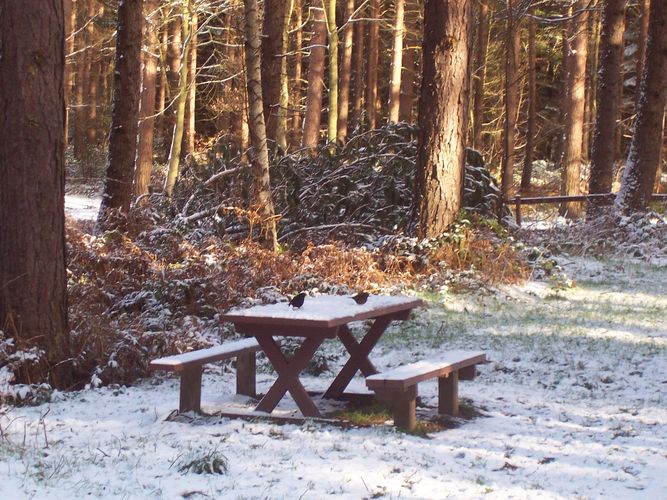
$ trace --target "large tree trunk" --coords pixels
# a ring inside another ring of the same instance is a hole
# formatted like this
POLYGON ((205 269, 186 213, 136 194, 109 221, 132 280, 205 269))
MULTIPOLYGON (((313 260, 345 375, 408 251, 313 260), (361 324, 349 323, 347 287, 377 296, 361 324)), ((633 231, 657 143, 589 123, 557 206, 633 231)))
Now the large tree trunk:
MULTIPOLYGON (((584 119, 586 72, 588 45, 588 0, 577 0, 574 7, 575 17, 572 22, 573 52, 570 67, 568 83, 569 88, 567 114, 565 122, 566 132, 566 142, 564 148, 564 156, 561 191, 562 195, 575 195, 580 194, 580 173, 582 158, 582 148, 584 119)), ((559 213, 573 219, 580 217, 581 203, 576 202, 562 203, 559 213)))
POLYGON ((420 237, 432 237, 441 234, 452 222, 461 206, 462 196, 465 140, 468 120, 468 97, 469 79, 468 64, 472 15, 472 1, 444 2, 440 0, 426 0, 424 18, 423 71, 419 109, 419 143, 416 170, 413 216, 420 237))
POLYGON ((528 22, 528 104, 529 106, 527 119, 526 144, 523 168, 520 187, 523 194, 530 189, 532 173, 532 165, 534 157, 534 147, 536 130, 537 110, 536 68, 536 21, 531 17, 528 22))
POLYGON ((327 30, 324 18, 324 10, 321 8, 311 7, 313 31, 310 43, 310 54, 308 68, 308 84, 306 106, 302 142, 303 148, 315 149, 319 141, 324 83, 323 81, 325 57, 325 47, 327 30))
POLYGON ((181 63, 179 79, 179 86, 176 98, 177 105, 176 114, 169 156, 169 163, 167 175, 164 186, 164 192, 166 196, 171 197, 180 171, 180 160, 185 121, 185 112, 188 95, 187 91, 188 71, 189 59, 188 54, 189 44, 191 40, 191 0, 184 0, 182 7, 182 15, 180 24, 182 27, 182 38, 183 42, 181 50, 181 63))
POLYGON ((136 155, 136 151, 141 83, 141 57, 143 14, 142 10, 143 0, 125 0, 119 4, 118 15, 111 130, 109 136, 109 156, 106 169, 106 178, 102 200, 98 217, 99 228, 105 228, 110 209, 116 209, 125 212, 129 210, 133 192, 134 163, 136 155))
POLYGON ((155 117, 156 91, 156 81, 158 58, 157 53, 158 46, 159 18, 160 14, 158 8, 160 0, 146 0, 145 5, 146 16, 144 62, 140 108, 140 120, 138 128, 137 158, 135 164, 134 193, 135 197, 148 193, 153 162, 153 144, 155 117))
MULTIPOLYGON (((364 31, 365 21, 359 19, 355 24, 355 30, 354 37, 355 41, 353 50, 354 60, 354 90, 353 113, 353 123, 355 127, 361 126, 363 103, 365 78, 364 77, 364 59, 365 53, 364 49, 365 37, 364 31)), ((365 0, 357 0, 361 4, 358 6, 359 12, 359 17, 363 19, 365 8, 365 0)))
MULTIPOLYGON (((623 34, 625 27, 625 10, 626 0, 609 0, 605 3, 602 20, 602 28, 600 41, 596 116, 591 151, 591 168, 589 182, 589 193, 611 193, 613 177, 613 168, 615 157, 615 141, 609 139, 615 137, 619 116, 619 98, 623 42, 623 34)), ((594 213, 596 209, 592 209, 590 216, 594 213)), ((592 207, 600 203, 592 203, 592 207)))
POLYGON ((650 7, 649 30, 645 61, 641 81, 638 115, 619 194, 617 198, 617 206, 626 213, 645 210, 650 200, 661 153, 663 130, 663 118, 667 97, 667 3, 653 0, 650 7))
POLYGON ((388 115, 389 113, 388 122, 395 122, 399 121, 400 103, 401 76, 403 57, 404 18, 404 0, 395 0, 395 20, 393 38, 391 69, 391 77, 389 94, 388 115))
POLYGON ((326 18, 329 44, 329 55, 328 62, 329 76, 328 107, 328 141, 333 142, 336 140, 337 132, 338 106, 338 47, 339 41, 336 20, 336 0, 327 0, 327 5, 328 9, 326 18))
POLYGON ((187 53, 189 58, 188 65, 187 98, 186 106, 185 125, 183 146, 185 154, 191 154, 195 152, 195 137, 196 133, 195 129, 196 121, 196 86, 197 64, 197 53, 198 43, 197 39, 198 21, 196 11, 193 10, 190 21, 190 36, 188 49, 187 53))
POLYGON ((489 0, 481 0, 479 7, 476 50, 474 68, 474 88, 473 131, 473 147, 481 152, 483 145, 483 139, 482 135, 484 119, 484 89, 486 73, 486 63, 489 34, 490 18, 489 0))
POLYGON ((0 328, 8 335, 14 337, 17 348, 24 350, 34 347, 44 351, 46 364, 23 364, 15 375, 19 383, 32 383, 44 380, 59 388, 68 388, 72 381, 72 366, 68 339, 64 215, 64 130, 65 112, 64 89, 64 19, 62 2, 45 2, 41 0, 25 0, 21 2, 4 2, 0 10, 0 43, 2 58, 0 65, 0 102, 3 106, 0 119, 0 193, 0 328))
POLYGON ((518 12, 515 4, 516 0, 507 0, 507 12, 505 76, 505 109, 503 161, 501 182, 503 198, 507 200, 513 196, 514 192, 513 178, 515 159, 516 130, 519 107, 519 72, 520 30, 518 12))
POLYGON ((347 135, 350 100, 349 101, 351 80, 354 25, 352 16, 354 12, 355 0, 346 0, 345 12, 344 16, 345 22, 343 49, 340 80, 339 99, 339 111, 337 123, 337 142, 344 143, 347 135))
POLYGON ((379 40, 380 10, 380 0, 370 0, 370 24, 368 36, 368 51, 366 107, 368 125, 371 130, 377 128, 377 115, 378 81, 379 40))
POLYGON ((288 5, 288 0, 265 0, 263 30, 261 41, 261 56, 262 92, 267 139, 275 141, 277 132, 281 85, 281 63, 285 53, 284 42, 285 19, 288 5))
POLYGON ((262 79, 260 50, 261 46, 258 16, 259 16, 257 0, 245 0, 245 33, 246 37, 245 50, 247 74, 248 103, 251 141, 253 146, 252 165, 254 179, 255 201, 256 207, 262 219, 261 223, 264 242, 275 252, 278 248, 275 218, 271 192, 267 141, 262 98, 262 79))

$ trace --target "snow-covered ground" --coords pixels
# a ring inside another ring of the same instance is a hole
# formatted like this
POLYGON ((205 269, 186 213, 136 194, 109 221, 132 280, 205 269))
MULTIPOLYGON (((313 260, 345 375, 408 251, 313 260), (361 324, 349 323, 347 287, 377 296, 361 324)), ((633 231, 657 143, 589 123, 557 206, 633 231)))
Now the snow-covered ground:
POLYGON ((65 212, 68 217, 79 220, 95 220, 97 217, 101 200, 101 195, 95 195, 92 196, 83 194, 66 194, 65 199, 65 212))
MULTIPOLYGON (((429 309, 420 310, 412 320, 391 327, 372 355, 379 368, 394 366, 449 349, 482 349, 490 360, 475 381, 461 382, 460 393, 484 414, 453 429, 431 434, 428 439, 395 431, 391 426, 349 429, 314 423, 279 425, 273 422, 199 418, 191 422, 166 421, 178 400, 178 379, 169 377, 147 380, 133 387, 109 387, 59 395, 42 407, 0 408, 0 492, 3 498, 206 498, 244 499, 395 498, 667 498, 667 268, 647 264, 603 263, 590 260, 571 260, 564 264, 577 286, 564 289, 557 283, 532 282, 491 294, 431 296, 429 309), (199 458, 210 462, 223 458, 227 470, 217 461, 219 474, 196 474, 186 466, 199 458)), ((212 366, 204 379, 204 408, 209 410, 234 399, 234 374, 212 366)), ((426 405, 436 406, 436 383, 422 383, 419 390, 426 405)), ((333 375, 326 373, 318 377, 303 377, 306 388, 325 388, 333 375)), ((268 389, 272 376, 266 369, 258 377, 260 392, 268 389)), ((330 355, 343 352, 333 341, 325 347, 330 355)), ((359 389, 364 381, 354 380, 359 389)))

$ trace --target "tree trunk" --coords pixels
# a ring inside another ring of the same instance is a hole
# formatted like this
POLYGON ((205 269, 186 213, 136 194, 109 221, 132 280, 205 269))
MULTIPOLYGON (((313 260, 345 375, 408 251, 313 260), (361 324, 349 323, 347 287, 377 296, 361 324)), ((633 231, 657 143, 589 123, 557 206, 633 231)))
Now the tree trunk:
MULTIPOLYGON (((282 151, 286 151, 288 147, 288 114, 290 98, 289 87, 289 77, 288 72, 287 55, 281 56, 280 75, 280 97, 278 109, 276 137, 276 142, 282 151)), ((290 21, 294 5, 294 0, 290 0, 284 21, 284 28, 282 33, 283 37, 283 46, 285 51, 289 48, 289 33, 290 21)))
POLYGON ((468 117, 468 97, 469 79, 468 64, 472 15, 472 1, 444 2, 440 0, 426 0, 424 18, 423 71, 419 109, 419 142, 416 170, 413 218, 417 225, 419 237, 433 237, 442 233, 454 220, 462 202, 464 154, 468 117))
POLYGON ((293 97, 294 107, 292 123, 292 129, 293 137, 298 137, 302 127, 301 118, 302 76, 302 39, 303 35, 302 24, 302 4, 301 0, 295 0, 295 17, 296 31, 294 35, 295 45, 294 50, 295 54, 294 59, 294 95, 293 97))
POLYGON ((119 4, 118 13, 111 130, 109 136, 109 156, 106 169, 106 178, 102 200, 98 217, 98 223, 100 230, 105 228, 110 210, 115 208, 125 213, 129 210, 133 192, 134 163, 136 155, 136 151, 141 83, 141 57, 143 14, 142 10, 143 0, 125 0, 119 4))
POLYGON ((167 95, 169 94, 168 59, 168 37, 169 33, 167 16, 165 14, 166 9, 163 9, 161 18, 162 22, 159 57, 160 65, 160 78, 159 91, 157 101, 157 108, 156 112, 157 116, 156 130, 160 138, 166 141, 166 125, 167 119, 165 116, 165 110, 167 95))
MULTIPOLYGON (((354 60, 354 85, 353 122, 355 127, 361 126, 362 116, 364 89, 364 83, 365 81, 363 72, 364 68, 364 55, 365 57, 364 44, 365 40, 364 29, 365 21, 361 20, 355 21, 355 32, 354 36, 355 42, 353 50, 354 60)), ((363 19, 365 8, 365 0, 357 0, 361 4, 358 6, 359 12, 359 17, 363 19)))
POLYGON ((76 0, 63 0, 65 27, 65 65, 64 74, 65 88, 64 92, 65 100, 65 114, 64 137, 64 148, 67 149, 69 138, 68 140, 70 116, 70 103, 72 95, 73 85, 73 69, 74 61, 70 58, 74 51, 74 33, 76 29, 76 0))
POLYGON ((339 42, 336 21, 336 0, 327 0, 327 6, 328 10, 326 16, 329 45, 329 56, 328 61, 329 77, 328 108, 328 131, 327 136, 329 142, 335 142, 337 134, 338 102, 338 46, 339 42))
POLYGON ((477 39, 474 68, 474 89, 473 132, 473 147, 479 151, 483 149, 483 135, 482 137, 484 118, 484 89, 486 73, 486 63, 489 35, 490 17, 489 0, 484 0, 480 1, 478 24, 477 39))
POLYGON ((263 109, 262 94, 262 76, 260 58, 261 45, 258 18, 259 14, 257 0, 245 0, 245 33, 246 37, 245 50, 247 74, 248 103, 251 141, 253 146, 252 165, 254 179, 255 203, 261 217, 262 231, 265 244, 275 252, 278 248, 275 218, 271 192, 267 140, 263 109))
POLYGON ((137 157, 135 164, 134 193, 135 197, 148 193, 153 162, 153 144, 155 117, 156 91, 156 80, 158 59, 157 55, 158 49, 159 4, 160 0, 145 0, 146 24, 144 33, 145 41, 144 63, 140 109, 140 119, 138 129, 137 157))
POLYGON ((191 25, 190 21, 191 9, 191 0, 184 0, 182 8, 182 15, 180 24, 182 27, 182 39, 183 41, 180 58, 181 62, 178 93, 176 97, 177 107, 169 157, 169 162, 168 171, 164 187, 164 192, 166 196, 171 197, 180 171, 180 162, 181 150, 185 121, 185 112, 188 95, 187 88, 187 84, 189 72, 188 67, 189 59, 188 54, 189 44, 191 40, 191 25))
POLYGON ((403 74, 401 80, 399 117, 401 121, 412 123, 413 119, 413 110, 415 99, 415 61, 416 57, 415 50, 419 43, 418 39, 422 39, 415 32, 417 28, 416 23, 416 19, 418 6, 414 0, 407 0, 406 5, 406 10, 404 18, 405 35, 404 33, 403 59, 402 63, 403 69, 403 74))
POLYGON ((195 152, 195 137, 196 133, 195 129, 196 119, 196 86, 197 64, 197 47, 198 49, 197 37, 198 23, 197 14, 194 10, 191 15, 190 30, 190 36, 187 53, 189 57, 188 68, 187 96, 184 138, 183 145, 185 154, 191 154, 195 152))
POLYGON ((393 37, 391 68, 391 77, 389 94, 388 115, 389 113, 388 122, 396 122, 399 120, 400 102, 401 76, 403 57, 404 18, 404 0, 395 0, 395 21, 393 37))
POLYGON ((64 217, 64 132, 65 112, 64 89, 64 19, 62 2, 45 2, 41 0, 24 0, 20 2, 4 2, 0 10, 0 43, 2 58, 0 65, 0 101, 2 108, 0 121, 0 171, 0 329, 14 338, 17 349, 26 350, 34 347, 45 352, 43 363, 24 363, 15 373, 18 383, 34 383, 46 381, 58 388, 70 388, 73 378, 67 320, 66 272, 64 217))
POLYGON ((378 69, 379 47, 380 2, 381 0, 370 0, 370 24, 368 36, 368 51, 366 108, 368 125, 371 130, 377 128, 377 109, 376 105, 378 96, 378 69))
POLYGON ((337 123, 337 141, 341 144, 345 142, 347 134, 350 102, 349 98, 350 94, 350 89, 352 65, 352 57, 354 26, 353 16, 355 5, 355 0, 346 0, 344 19, 345 17, 345 24, 343 49, 341 69, 340 86, 339 113, 337 123))
POLYGON ((523 194, 530 189, 532 173, 532 166, 534 155, 534 146, 536 130, 537 110, 536 68, 536 50, 535 43, 536 31, 535 20, 531 17, 528 21, 528 103, 529 107, 528 112, 527 123, 525 155, 520 187, 523 194))
POLYGON ((320 8, 311 7, 313 32, 310 43, 310 53, 308 69, 308 84, 306 106, 302 142, 302 147, 314 150, 317 146, 319 141, 323 92, 324 84, 323 80, 325 59, 326 29, 324 10, 320 8))
POLYGON ((647 40, 648 36, 649 16, 650 6, 651 0, 639 0, 640 8, 638 47, 636 69, 635 107, 638 108, 639 104, 640 91, 640 82, 643 71, 643 67, 645 60, 647 40))
MULTIPOLYGON (((574 7, 574 11, 576 16, 571 25, 572 27, 573 51, 568 82, 569 91, 566 121, 566 141, 564 149, 564 162, 563 166, 561 191, 562 195, 575 195, 580 194, 580 173, 582 158, 582 149, 584 118, 586 74, 588 43, 588 0, 577 0, 574 7)), ((576 202, 562 203, 558 213, 572 219, 578 218, 581 210, 581 203, 576 202)))
MULTIPOLYGON (((613 166, 615 158, 615 141, 609 139, 615 137, 620 111, 618 107, 619 100, 623 42, 623 33, 625 29, 625 12, 626 0, 608 0, 604 6, 600 41, 596 115, 591 148, 591 168, 589 180, 589 194, 608 193, 612 191, 613 171, 613 166)), ((596 211, 593 207, 604 203, 595 202, 590 205, 592 209, 590 216, 596 211)))
POLYGON ((263 30, 261 41, 261 54, 262 92, 267 139, 275 141, 277 132, 281 85, 281 64, 285 51, 283 44, 284 40, 285 20, 287 8, 287 0, 265 0, 263 30))
POLYGON ((168 84, 166 88, 165 123, 165 148, 173 142, 173 132, 175 128, 177 111, 177 106, 176 102, 179 94, 179 88, 183 39, 182 38, 182 17, 180 13, 176 13, 176 8, 172 8, 169 14, 168 30, 169 30, 167 53, 167 76, 168 84))
POLYGON ((507 0, 506 56, 505 73, 505 111, 504 134, 504 149, 502 173, 502 191, 503 197, 506 201, 513 196, 514 192, 513 178, 515 158, 516 129, 519 107, 519 72, 520 30, 518 12, 516 8, 515 0, 507 0))
POLYGON ((617 206, 626 213, 645 210, 650 200, 661 154, 663 130, 663 116, 667 99, 667 3, 653 0, 650 5, 649 28, 645 62, 641 80, 639 106, 635 128, 617 201, 617 206))

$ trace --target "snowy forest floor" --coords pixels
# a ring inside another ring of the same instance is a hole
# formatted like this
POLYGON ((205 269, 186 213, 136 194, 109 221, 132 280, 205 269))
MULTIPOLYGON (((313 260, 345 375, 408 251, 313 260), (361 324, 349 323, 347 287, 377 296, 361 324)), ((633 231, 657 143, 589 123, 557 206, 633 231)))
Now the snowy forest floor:
MULTIPOLYGON (((113 386, 55 395, 50 403, 34 407, 0 407, 0 493, 7 498, 174 498, 285 499, 310 498, 664 498, 667 481, 667 266, 627 260, 603 261, 560 256, 558 260, 574 283, 571 288, 559 282, 536 281, 472 294, 428 295, 428 307, 417 311, 411 320, 392 326, 371 356, 380 370, 456 348, 485 350, 490 363, 480 366, 477 380, 461 383, 460 392, 481 414, 457 427, 423 437, 399 432, 389 425, 346 429, 310 422, 299 425, 199 417, 188 423, 165 420, 178 403, 178 379, 160 375, 131 387, 113 386)), ((214 410, 226 401, 246 402, 234 396, 235 378, 227 367, 214 366, 203 377, 204 410, 214 410)), ((345 359, 341 347, 333 341, 323 347, 330 369, 319 376, 303 376, 304 385, 311 390, 324 388, 345 359)), ((422 402, 431 407, 437 406, 435 381, 419 385, 422 402)), ((264 393, 274 378, 265 364, 259 363, 258 390, 264 393)), ((363 389, 363 380, 355 379, 355 388, 363 389)))

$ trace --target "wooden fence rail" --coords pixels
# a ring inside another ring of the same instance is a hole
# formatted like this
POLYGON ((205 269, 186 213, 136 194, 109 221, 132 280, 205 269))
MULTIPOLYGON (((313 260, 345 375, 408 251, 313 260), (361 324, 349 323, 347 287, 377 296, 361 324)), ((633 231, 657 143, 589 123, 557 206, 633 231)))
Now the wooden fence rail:
MULTIPOLYGON (((560 196, 538 197, 527 197, 523 198, 518 195, 508 200, 509 204, 514 204, 515 208, 515 216, 517 225, 521 226, 522 222, 522 218, 521 209, 522 205, 535 204, 557 204, 565 202, 584 202, 596 199, 605 199, 612 203, 615 198, 617 193, 604 193, 600 194, 590 194, 582 195, 560 196)), ((663 201, 667 202, 667 194, 654 194, 650 197, 654 201, 663 201)))

